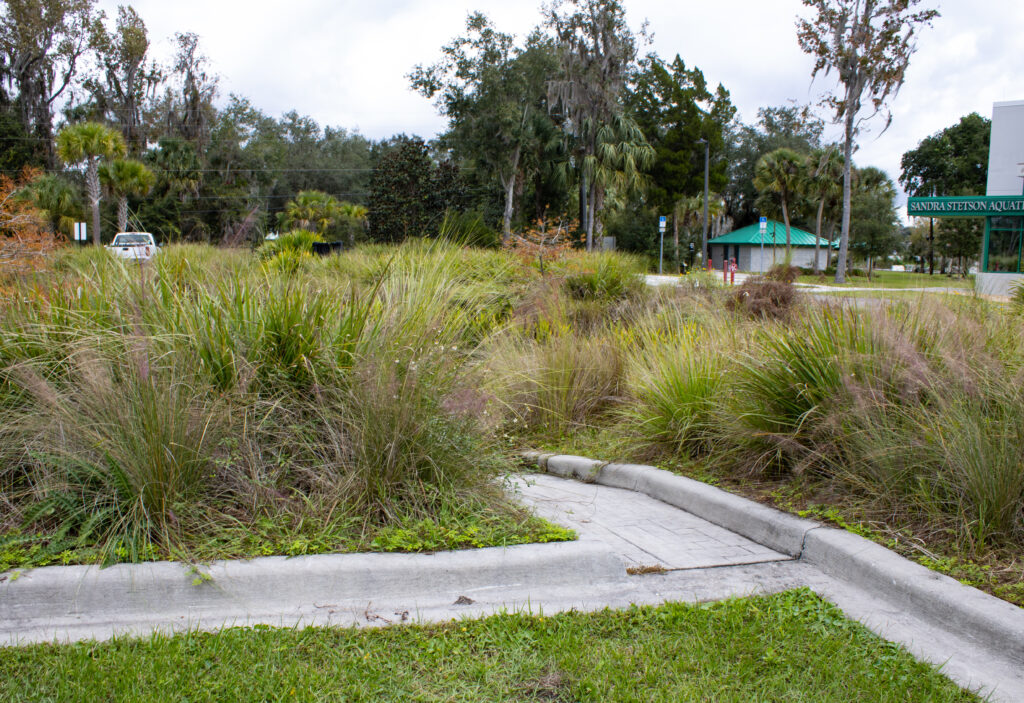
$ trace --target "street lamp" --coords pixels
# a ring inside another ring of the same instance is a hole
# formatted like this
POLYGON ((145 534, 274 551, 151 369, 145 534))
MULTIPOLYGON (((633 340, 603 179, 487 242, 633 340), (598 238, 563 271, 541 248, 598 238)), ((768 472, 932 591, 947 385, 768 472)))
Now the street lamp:
POLYGON ((705 144, 705 163, 704 186, 703 214, 702 231, 702 255, 704 268, 708 268, 709 255, 708 252, 708 228, 709 206, 709 142, 706 138, 697 139, 697 144, 705 144))

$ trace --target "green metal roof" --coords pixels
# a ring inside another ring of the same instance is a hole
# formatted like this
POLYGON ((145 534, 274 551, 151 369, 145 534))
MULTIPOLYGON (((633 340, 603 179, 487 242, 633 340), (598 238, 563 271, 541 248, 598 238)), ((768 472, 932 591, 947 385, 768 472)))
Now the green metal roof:
MULTIPOLYGON (((710 240, 709 245, 715 244, 730 245, 750 245, 761 246, 762 240, 759 224, 753 224, 710 240)), ((768 220, 766 233, 763 238, 764 246, 785 246, 786 238, 786 232, 784 223, 768 220)), ((792 225, 790 229, 792 246, 807 247, 815 246, 815 235, 792 225)), ((821 241, 823 246, 838 247, 838 242, 830 242, 823 237, 821 241)))

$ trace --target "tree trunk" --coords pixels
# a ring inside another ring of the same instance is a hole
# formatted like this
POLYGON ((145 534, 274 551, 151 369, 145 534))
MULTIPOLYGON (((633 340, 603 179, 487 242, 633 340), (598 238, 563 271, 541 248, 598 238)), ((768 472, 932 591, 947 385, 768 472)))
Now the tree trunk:
POLYGON ((98 165, 99 157, 90 157, 87 166, 87 192, 92 211, 93 227, 93 234, 92 239, 95 246, 101 246, 100 225, 100 212, 99 207, 101 195, 100 183, 98 173, 98 165))
POLYGON ((128 216, 127 195, 120 195, 118 199, 118 232, 127 232, 127 218, 128 216))
POLYGON ((843 170, 843 201, 839 257, 836 270, 835 283, 840 284, 845 283, 846 269, 848 254, 851 214, 852 195, 851 180, 852 149, 855 114, 851 106, 850 96, 848 90, 845 120, 844 163, 843 170))
POLYGON ((928 257, 929 271, 929 275, 934 275, 934 252, 933 248, 934 236, 934 218, 929 218, 928 257))
POLYGON ((592 250, 592 237, 588 222, 589 210, 589 205, 588 201, 589 189, 585 175, 581 172, 580 187, 580 225, 586 233, 586 249, 588 252, 592 250))
POLYGON ((503 218, 503 232, 502 234, 503 242, 507 242, 511 235, 511 221, 514 208, 514 193, 520 155, 521 147, 517 146, 513 154, 510 167, 510 171, 507 177, 503 179, 502 184, 505 190, 505 206, 503 218))
POLYGON ((673 235, 674 257, 675 269, 674 273, 679 273, 679 209, 677 204, 673 211, 673 235))
POLYGON ((820 246, 822 230, 822 223, 825 201, 823 197, 819 204, 816 221, 816 232, 815 249, 813 269, 813 273, 819 276, 821 272, 819 260, 820 246))
POLYGON ((782 202, 782 209, 786 234, 786 261, 788 266, 791 259, 791 228, 788 207, 787 198, 783 197, 782 202))
POLYGON ((605 190, 603 186, 595 185, 592 201, 592 209, 591 220, 596 242, 600 250, 603 250, 604 244, 604 223, 598 215, 603 208, 605 197, 605 190))
POLYGON ((596 185, 592 184, 589 188, 588 201, 587 226, 587 233, 588 251, 592 251, 594 244, 594 226, 596 211, 596 185))

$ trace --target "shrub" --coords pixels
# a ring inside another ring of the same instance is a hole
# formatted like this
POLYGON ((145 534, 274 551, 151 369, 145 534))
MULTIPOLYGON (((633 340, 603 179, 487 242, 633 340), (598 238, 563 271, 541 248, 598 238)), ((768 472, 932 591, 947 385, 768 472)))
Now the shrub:
POLYGON ((256 251, 257 256, 263 261, 268 261, 280 256, 299 256, 305 254, 312 254, 314 241, 323 241, 324 237, 307 229, 294 229, 283 234, 275 239, 267 239, 256 251))
POLYGON ((167 547, 176 543, 180 506, 199 492, 209 479, 214 456, 222 435, 221 413, 201 385, 197 386, 187 367, 163 366, 142 347, 111 360, 83 349, 72 362, 74 370, 65 383, 50 382, 29 367, 23 367, 14 375, 32 399, 32 417, 20 421, 20 442, 26 449, 36 501, 25 514, 30 524, 50 524, 57 528, 49 549, 58 551, 73 545, 98 544, 105 562, 143 558, 151 541, 167 547))
POLYGON ((728 309, 745 314, 752 318, 771 319, 788 319, 798 295, 792 283, 753 277, 747 279, 732 295, 727 302, 728 309))
POLYGON ((594 269, 568 275, 566 279, 566 288, 570 296, 578 300, 620 300, 629 296, 636 296, 645 291, 645 285, 632 266, 616 255, 599 255, 596 260, 594 269))
POLYGON ((502 242, 501 237, 497 231, 485 223, 483 214, 477 211, 464 211, 448 210, 440 226, 438 236, 442 239, 459 245, 489 248, 498 248, 502 242))
POLYGON ((1018 282, 1012 286, 1010 293, 1010 304, 1019 311, 1024 311, 1024 282, 1018 282))
POLYGON ((778 264, 771 267, 764 275, 765 280, 780 282, 788 284, 793 284, 803 271, 800 267, 783 264, 778 264))
POLYGON ((824 310, 819 314, 806 316, 790 327, 780 326, 767 327, 747 358, 741 361, 734 397, 738 406, 734 412, 739 429, 735 435, 753 469, 776 468, 802 470, 810 466, 821 466, 819 449, 829 441, 828 427, 821 421, 840 399, 846 377, 852 374, 871 375, 862 365, 872 361, 875 350, 873 337, 860 318, 851 313, 824 310))

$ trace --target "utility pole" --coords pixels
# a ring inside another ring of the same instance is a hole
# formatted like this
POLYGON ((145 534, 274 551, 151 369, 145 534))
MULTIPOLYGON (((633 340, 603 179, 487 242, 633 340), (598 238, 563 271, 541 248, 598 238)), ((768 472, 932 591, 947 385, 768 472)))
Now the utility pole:
POLYGON ((709 207, 709 140, 702 138, 696 142, 705 144, 705 162, 704 185, 703 213, 702 234, 702 255, 705 268, 707 268, 708 256, 708 229, 709 207))

